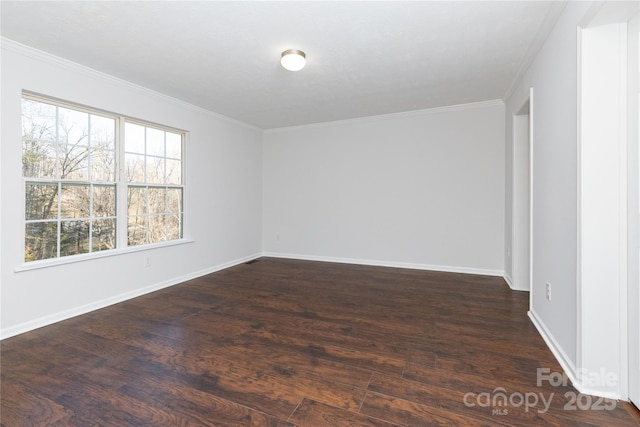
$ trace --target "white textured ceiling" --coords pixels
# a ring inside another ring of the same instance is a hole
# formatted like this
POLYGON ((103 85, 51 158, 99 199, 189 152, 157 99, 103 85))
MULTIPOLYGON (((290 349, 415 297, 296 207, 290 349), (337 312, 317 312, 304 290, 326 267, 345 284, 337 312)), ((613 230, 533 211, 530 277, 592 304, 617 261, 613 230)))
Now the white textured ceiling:
POLYGON ((152 2, 47 2, 2 1, 0 5, 2 36, 177 98, 263 129, 307 124, 502 98, 545 38, 562 9, 563 3, 534 1, 412 2, 224 2, 202 1, 152 2), (307 53, 307 67, 293 74, 279 66, 280 53, 287 48, 301 49, 307 53))

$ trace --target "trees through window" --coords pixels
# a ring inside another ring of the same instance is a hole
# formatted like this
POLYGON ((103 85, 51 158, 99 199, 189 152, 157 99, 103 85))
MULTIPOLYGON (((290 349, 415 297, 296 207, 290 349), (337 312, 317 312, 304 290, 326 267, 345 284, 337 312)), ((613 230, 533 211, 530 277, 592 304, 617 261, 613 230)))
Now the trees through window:
POLYGON ((182 238, 183 210, 183 153, 184 133, 81 107, 73 106, 25 94, 22 103, 22 160, 25 189, 25 238, 24 259, 28 262, 154 243, 182 238))

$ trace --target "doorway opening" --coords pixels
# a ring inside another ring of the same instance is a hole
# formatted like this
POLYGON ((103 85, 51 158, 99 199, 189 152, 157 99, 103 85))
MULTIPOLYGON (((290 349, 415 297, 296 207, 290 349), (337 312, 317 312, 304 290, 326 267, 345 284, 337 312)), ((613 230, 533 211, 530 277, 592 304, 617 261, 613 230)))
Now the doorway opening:
POLYGON ((531 189, 532 153, 532 101, 533 89, 531 89, 528 97, 519 109, 513 116, 513 177, 512 232, 512 286, 514 290, 530 291, 531 281, 531 219, 532 193, 531 189))

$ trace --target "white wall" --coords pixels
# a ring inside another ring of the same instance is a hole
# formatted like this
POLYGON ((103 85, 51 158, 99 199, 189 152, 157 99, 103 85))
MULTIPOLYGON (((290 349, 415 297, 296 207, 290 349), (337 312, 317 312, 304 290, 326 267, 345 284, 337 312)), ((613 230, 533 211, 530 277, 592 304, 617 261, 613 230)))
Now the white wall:
MULTIPOLYGON (((533 117, 533 210, 532 221, 533 229, 531 307, 532 317, 542 331, 546 331, 546 338, 552 341, 552 348, 565 368, 574 373, 576 357, 576 316, 577 172, 577 25, 589 6, 586 2, 569 2, 553 30, 526 73, 506 103, 507 152, 512 154, 513 130, 512 116, 528 97, 530 88, 534 88, 533 117), (552 301, 546 301, 545 284, 548 280, 552 286, 552 301)), ((513 203, 512 195, 507 193, 507 206, 513 203)), ((507 181, 513 180, 511 176, 507 176, 507 181)), ((507 154, 507 159, 512 159, 512 155, 507 154)))
POLYGON ((257 256, 261 253, 262 132, 156 93, 17 44, 7 40, 2 40, 1 185, 1 315, 2 338, 192 277, 257 256), (29 271, 13 272, 23 261, 23 236, 24 186, 21 176, 21 93, 23 89, 189 131, 186 153, 186 195, 185 236, 195 242, 181 245, 154 249, 29 271), (145 268, 144 261, 149 256, 152 266, 145 268))
POLYGON ((514 187, 513 183, 514 175, 514 142, 516 140, 513 130, 513 116, 513 112, 510 114, 506 113, 505 122, 505 157, 504 161, 505 165, 505 211, 504 215, 505 219, 504 242, 504 275, 505 279, 511 288, 513 288, 513 246, 513 229, 514 225, 513 218, 513 205, 514 201, 513 196, 514 187))
POLYGON ((580 242, 578 260, 579 271, 578 284, 580 306, 578 311, 579 351, 578 363, 587 372, 597 372, 603 368, 617 375, 618 381, 590 386, 597 394, 606 394, 626 399, 626 350, 621 347, 626 344, 627 306, 627 197, 627 130, 623 107, 626 103, 626 24, 610 24, 581 30, 581 105, 579 152, 580 189, 579 208, 580 242))
MULTIPOLYGON (((584 308, 578 285, 579 208, 578 155, 578 26, 592 10, 592 2, 569 2, 546 42, 506 103, 506 125, 507 159, 512 159, 513 124, 512 116, 527 98, 532 87, 534 95, 533 110, 533 246, 532 287, 530 316, 565 370, 577 387, 593 393, 615 395, 611 390, 589 388, 578 378, 585 360, 591 361, 607 372, 619 374, 620 360, 618 330, 600 330, 595 324, 610 325, 612 313, 601 304, 599 309, 589 311, 591 331, 582 331, 578 322, 580 309, 584 308), (546 299, 545 282, 551 283, 551 300, 546 299), (581 338, 587 338, 591 347, 587 349, 581 347, 581 338), (602 341, 603 333, 612 339, 602 341)), ((608 277, 599 282, 600 291, 590 297, 603 300, 617 300, 615 279, 608 277)), ((508 190, 506 203, 509 207, 513 202, 513 195, 508 190)), ((511 165, 507 165, 507 171, 512 171, 511 165)), ((513 178, 508 175, 507 182, 513 178)))
POLYGON ((269 131, 264 135, 263 246, 267 255, 470 272, 502 275, 504 268, 504 105, 499 100, 483 103, 269 131))
POLYGON ((517 290, 530 291, 530 284, 530 188, 530 127, 529 100, 523 111, 519 111, 513 118, 514 137, 513 142, 513 164, 512 171, 514 175, 511 183, 513 190, 513 209, 509 209, 512 213, 512 244, 511 251, 506 251, 512 260, 509 267, 512 289, 517 290))
POLYGON ((629 398, 636 406, 640 408, 640 214, 640 157, 639 153, 640 139, 640 12, 628 24, 628 52, 627 71, 628 79, 627 88, 628 94, 627 115, 628 137, 628 198, 627 202, 628 228, 628 291, 628 305, 627 309, 629 329, 629 355, 628 359, 629 371, 629 377, 628 390, 629 398))

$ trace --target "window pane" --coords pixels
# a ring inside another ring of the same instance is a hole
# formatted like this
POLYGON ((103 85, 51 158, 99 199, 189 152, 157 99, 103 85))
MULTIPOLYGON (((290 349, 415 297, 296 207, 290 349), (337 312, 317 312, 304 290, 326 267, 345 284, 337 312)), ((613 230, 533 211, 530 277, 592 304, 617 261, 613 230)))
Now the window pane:
POLYGON ((30 100, 22 99, 22 129, 23 139, 27 139, 37 141, 46 141, 57 142, 56 110, 55 106, 30 100))
POLYGON ((113 150, 115 149, 115 129, 116 123, 115 119, 108 118, 94 115, 90 115, 91 125, 91 135, 90 144, 92 148, 99 148, 113 150))
POLYGON ((116 219, 102 219, 100 220, 93 221, 92 226, 92 251, 100 251, 104 250, 115 249, 116 245, 116 234, 115 229, 116 219))
POLYGON ((63 179, 88 181, 88 159, 89 153, 87 147, 68 145, 59 146, 59 162, 60 178, 63 179))
POLYGON ((73 146, 86 146, 88 143, 88 136, 89 114, 64 108, 58 108, 58 140, 60 144, 67 144, 73 146))
POLYGON ((154 215, 149 217, 149 243, 154 243, 164 241, 166 240, 166 234, 165 215, 154 215))
POLYGON ((115 182, 115 152, 106 150, 92 149, 90 161, 91 169, 91 175, 90 179, 93 181, 108 182, 115 182))
POLYGON ((23 139, 23 146, 22 160, 23 166, 23 176, 35 178, 55 178, 56 170, 56 149, 54 144, 43 142, 34 141, 23 139))
POLYGON ((145 127, 134 124, 129 123, 125 123, 125 152, 143 154, 145 153, 145 127))
POLYGON ((115 186, 96 186, 93 187, 93 217, 99 217, 116 216, 116 192, 115 186))
POLYGON ((181 162, 178 160, 166 160, 167 170, 167 183, 170 184, 178 185, 182 183, 181 174, 182 173, 181 166, 181 162))
POLYGON ((22 156, 23 176, 29 180, 25 184, 25 261, 116 249, 116 237, 127 228, 127 242, 120 242, 120 246, 133 246, 182 238, 183 192, 182 184, 184 135, 149 126, 124 121, 122 129, 118 118, 105 116, 98 111, 91 113, 88 109, 57 105, 55 101, 41 101, 22 98, 22 156), (117 203, 126 203, 127 218, 118 218, 117 203), (119 200, 118 185, 127 185, 126 199, 119 200))
POLYGON ((65 256, 85 253, 89 252, 89 221, 61 221, 60 248, 60 257, 65 256))
POLYGON ((128 182, 132 182, 145 183, 145 170, 144 155, 127 154, 125 156, 125 170, 126 178, 128 182))
POLYGON ((142 216, 133 216, 128 218, 128 236, 127 240, 129 246, 135 246, 145 244, 147 243, 146 238, 146 217, 142 216))
POLYGON ((62 185, 62 194, 60 206, 61 206, 61 218, 87 218, 90 216, 89 209, 90 204, 89 193, 89 185, 62 185))
POLYGON ((174 240, 182 238, 182 214, 171 214, 167 216, 168 235, 167 238, 169 240, 174 240))
POLYGON ((58 184, 43 184, 27 183, 25 194, 25 220, 50 219, 56 219, 58 215, 58 184))
POLYGON ((25 262, 54 258, 57 257, 57 222, 43 222, 41 223, 27 223, 25 229, 25 262))
POLYGON ((149 212, 151 214, 157 214, 166 212, 166 189, 162 188, 148 188, 149 212))
POLYGON ((147 157, 146 166, 146 183, 164 183, 164 159, 155 157, 147 157))
POLYGON ((157 129, 150 128, 146 128, 146 154, 149 155, 163 157, 165 156, 164 139, 165 132, 157 129))
POLYGON ((128 209, 128 215, 145 215, 147 212, 147 200, 146 198, 147 192, 146 188, 142 187, 128 187, 128 209))
POLYGON ((168 132, 166 134, 166 157, 176 159, 182 159, 182 135, 168 132))
POLYGON ((167 190, 168 194, 168 203, 167 210, 168 212, 177 213, 182 212, 182 188, 171 188, 167 190))

